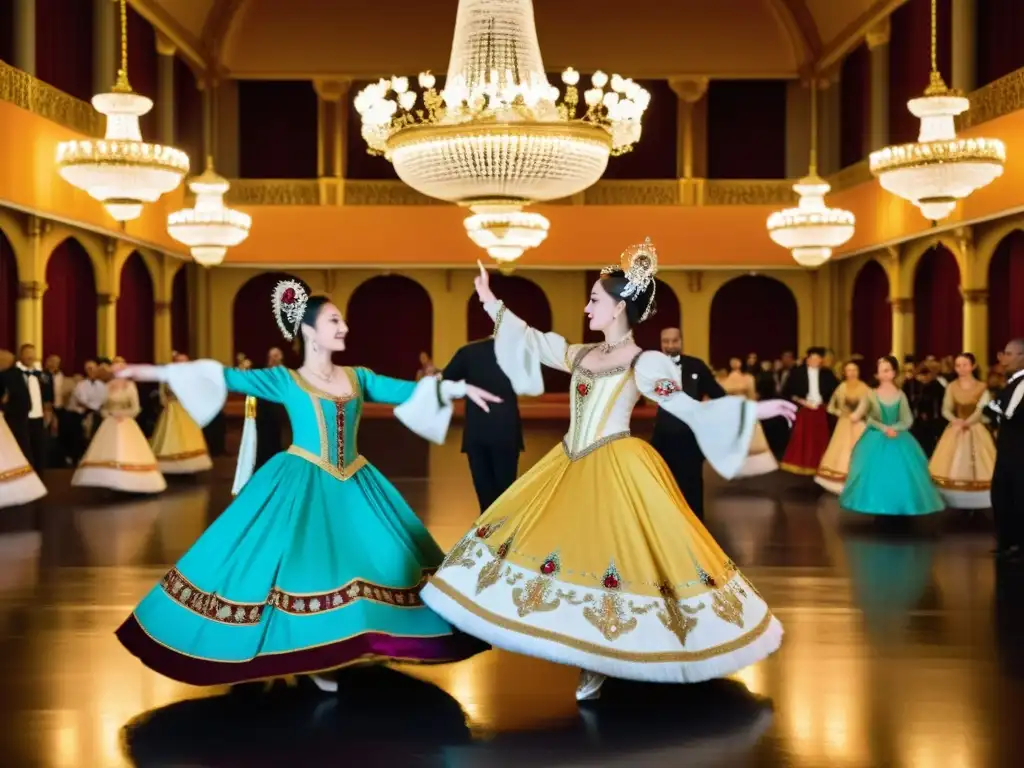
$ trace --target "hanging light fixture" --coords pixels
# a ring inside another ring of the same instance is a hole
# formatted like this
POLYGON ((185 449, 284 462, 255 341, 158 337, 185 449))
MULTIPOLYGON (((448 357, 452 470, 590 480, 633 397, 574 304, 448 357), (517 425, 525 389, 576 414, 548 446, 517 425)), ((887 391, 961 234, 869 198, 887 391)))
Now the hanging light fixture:
POLYGON ((957 139, 954 117, 968 111, 971 102, 961 94, 947 87, 937 67, 937 41, 936 0, 931 0, 931 65, 930 82, 923 96, 908 101, 908 110, 921 120, 921 126, 917 143, 890 146, 870 153, 870 168, 884 189, 915 204, 926 218, 936 221, 946 218, 955 208, 957 201, 988 185, 1003 173, 1006 157, 1005 145, 999 139, 977 138, 957 139))
POLYGON ((168 232, 173 239, 189 247, 193 260, 204 266, 215 266, 223 262, 227 249, 239 245, 247 238, 251 227, 251 215, 226 207, 223 198, 231 186, 228 181, 214 171, 212 157, 207 157, 206 168, 203 174, 193 179, 187 184, 195 196, 194 206, 171 213, 167 221, 168 232))
POLYGON ((799 198, 798 206, 773 213, 768 217, 767 226, 770 238, 779 245, 791 251, 793 258, 799 265, 809 268, 816 268, 828 261, 834 249, 848 242, 854 233, 855 217, 851 212, 842 209, 830 208, 826 205, 824 198, 831 188, 828 182, 817 174, 817 80, 813 79, 811 85, 811 111, 810 158, 808 175, 792 186, 799 198))
POLYGON ((127 25, 126 0, 120 0, 121 42, 121 66, 111 92, 95 95, 92 100, 93 107, 106 117, 105 139, 88 139, 63 142, 57 146, 56 163, 62 178, 101 202, 115 220, 123 222, 139 218, 145 203, 152 203, 178 186, 189 168, 189 159, 185 153, 173 147, 143 142, 138 118, 148 113, 154 105, 149 98, 132 92, 127 73, 127 25))
POLYGON ((545 240, 550 223, 542 215, 522 210, 532 203, 569 197, 593 185, 604 173, 610 156, 628 152, 641 136, 641 119, 651 95, 634 81, 599 71, 593 74, 591 87, 583 92, 584 110, 579 112, 579 73, 570 68, 563 72, 564 96, 547 79, 537 38, 532 0, 459 0, 453 43, 445 86, 438 92, 435 77, 427 71, 419 75, 420 94, 410 88, 409 78, 396 76, 368 86, 359 93, 354 103, 362 121, 362 134, 370 152, 388 158, 403 182, 428 197, 461 204, 473 213, 464 222, 470 238, 498 262, 510 263, 545 240))

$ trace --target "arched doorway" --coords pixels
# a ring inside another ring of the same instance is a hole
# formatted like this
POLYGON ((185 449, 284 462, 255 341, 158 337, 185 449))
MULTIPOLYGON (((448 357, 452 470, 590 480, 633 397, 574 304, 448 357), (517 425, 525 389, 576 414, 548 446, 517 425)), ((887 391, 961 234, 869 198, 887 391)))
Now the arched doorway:
POLYGON ((379 374, 413 380, 420 366, 419 355, 424 352, 431 356, 433 337, 433 311, 431 299, 427 291, 416 281, 400 275, 384 275, 371 278, 358 286, 350 298, 347 310, 343 309, 350 329, 345 353, 340 356, 345 364, 363 366, 379 374))
POLYGON ((119 294, 116 309, 116 353, 129 361, 151 363, 154 359, 154 317, 155 311, 153 282, 148 268, 141 254, 133 251, 122 267, 119 282, 119 294))
POLYGON ((252 277, 240 288, 235 297, 233 307, 233 347, 235 355, 243 354, 252 361, 253 367, 261 368, 266 366, 267 354, 275 346, 283 351, 287 365, 294 367, 298 364, 297 356, 291 343, 284 339, 272 311, 272 298, 276 285, 282 280, 296 280, 294 276, 281 272, 265 272, 252 277))
POLYGON ((726 367, 730 357, 744 358, 750 353, 756 353, 761 360, 775 360, 785 351, 798 352, 798 308, 796 300, 788 286, 776 279, 761 275, 746 275, 730 280, 721 286, 712 299, 710 314, 710 364, 716 368, 726 367))
POLYGON ((1003 239, 997 247, 989 266, 988 284, 989 332, 989 360, 978 362, 990 363, 997 360, 997 352, 1003 350, 1010 339, 1024 337, 1024 302, 1010 291, 1012 286, 1019 290, 1024 284, 1024 232, 1016 230, 1003 239))
POLYGON ((867 361, 874 361, 892 351, 892 314, 889 298, 890 289, 888 277, 883 266, 873 259, 865 263, 858 273, 854 283, 851 305, 851 351, 862 356, 867 361))
POLYGON ((10 243, 4 233, 0 231, 0 349, 6 349, 16 353, 17 339, 18 272, 16 258, 10 243))
MULTIPOLYGON (((492 274, 491 281, 493 289, 514 313, 531 327, 542 332, 550 332, 552 328, 552 313, 549 301, 542 288, 528 278, 518 275, 510 275, 492 274)), ((474 293, 467 301, 467 332, 470 341, 488 337, 492 334, 494 323, 483 309, 474 293)), ((542 373, 546 392, 568 392, 569 376, 562 372, 544 366, 542 373)))
POLYGON ((177 352, 191 355, 191 327, 188 296, 188 273, 192 266, 187 264, 178 269, 172 281, 171 316, 172 349, 177 352))
POLYGON ((63 359, 63 370, 67 373, 81 373, 86 359, 97 354, 97 297, 93 267, 89 255, 81 244, 73 238, 68 238, 56 247, 48 259, 45 274, 47 289, 43 297, 43 333, 44 355, 57 354, 63 359))
MULTIPOLYGON (((660 336, 663 329, 672 327, 681 328, 681 312, 679 300, 672 288, 661 280, 656 280, 655 303, 657 312, 634 329, 634 337, 637 344, 645 350, 660 350, 660 336)), ((585 343, 593 343, 602 341, 603 337, 599 332, 590 331, 588 318, 584 314, 582 318, 583 339, 585 343)), ((588 302, 592 286, 601 274, 597 271, 587 271, 583 305, 588 302)))
POLYGON ((963 304, 960 292, 960 271, 955 257, 944 245, 936 245, 924 254, 916 267, 914 279, 914 354, 919 360, 931 354, 938 358, 959 354, 963 349, 963 304))

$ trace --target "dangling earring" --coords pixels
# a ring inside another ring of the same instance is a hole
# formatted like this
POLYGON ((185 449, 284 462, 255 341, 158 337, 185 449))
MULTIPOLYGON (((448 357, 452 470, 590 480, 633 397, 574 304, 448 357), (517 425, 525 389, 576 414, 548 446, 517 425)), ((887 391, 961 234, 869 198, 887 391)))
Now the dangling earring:
POLYGON ((311 350, 314 354, 318 354, 319 350, 318 344, 317 344, 315 340, 311 341, 311 350))

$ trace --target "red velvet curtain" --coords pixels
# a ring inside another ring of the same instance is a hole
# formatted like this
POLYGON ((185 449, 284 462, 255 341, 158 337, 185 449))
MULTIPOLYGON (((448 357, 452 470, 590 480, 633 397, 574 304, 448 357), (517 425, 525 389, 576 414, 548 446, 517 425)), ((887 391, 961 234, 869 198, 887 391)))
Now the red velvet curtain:
POLYGON ((749 353, 756 353, 760 359, 776 359, 785 351, 797 352, 798 334, 798 308, 794 296, 786 285, 770 277, 759 275, 746 275, 734 279, 723 285, 713 297, 710 314, 710 365, 723 368, 731 357, 745 358, 749 353))
POLYGON ((17 340, 17 312, 18 282, 17 263, 9 241, 4 234, 0 231, 0 349, 5 349, 16 352, 17 340))
MULTIPOLYGON (((140 118, 140 126, 144 139, 151 141, 158 141, 159 109, 160 101, 158 91, 158 54, 156 48, 156 34, 154 28, 129 4, 127 9, 128 49, 128 69, 129 79, 134 91, 153 100, 154 106, 150 112, 140 118)), ((111 73, 110 77, 113 84, 116 73, 111 73)), ((119 33, 114 39, 120 40, 119 33)))
POLYGON ((14 4, 9 0, 4 0, 4 2, 0 2, 0 60, 13 64, 14 60, 14 16, 13 12, 14 4))
POLYGON ((989 272, 989 294, 988 298, 989 318, 989 362, 995 361, 997 352, 1002 350, 1010 339, 1024 337, 1024 302, 1020 301, 1019 292, 1024 283, 1024 232, 1017 230, 1001 241, 990 263, 989 272))
POLYGON ((300 363, 291 343, 284 339, 278 326, 271 307, 271 301, 275 287, 281 280, 295 280, 295 276, 281 272, 265 272, 253 277, 243 285, 236 295, 233 307, 234 354, 245 354, 257 368, 266 366, 267 352, 275 346, 284 352, 286 363, 294 367, 300 363))
MULTIPOLYGON (((92 73, 93 41, 93 3, 86 0, 36 0, 36 75, 42 80, 84 101, 91 100, 93 93, 92 73)), ((120 35, 116 35, 115 40, 120 41, 120 35)))
POLYGON ((857 276, 854 285, 850 320, 852 335, 852 352, 862 355, 868 361, 873 361, 892 352, 892 314, 889 298, 890 291, 888 277, 884 269, 877 261, 871 260, 864 265, 857 276))
POLYGON ((866 156, 866 138, 869 134, 870 116, 870 54, 866 43, 862 43, 843 60, 840 79, 841 86, 840 155, 841 166, 845 168, 858 162, 866 156))
POLYGON ((175 104, 175 145, 186 153, 190 159, 193 173, 201 173, 205 166, 203 138, 202 95, 197 87, 195 75, 191 69, 180 56, 175 56, 174 62, 175 104))
POLYGON ((82 372, 85 359, 97 354, 97 297, 92 263, 87 253, 77 240, 69 238, 56 247, 47 263, 45 278, 48 287, 43 297, 43 342, 45 355, 56 354, 62 358, 65 372, 82 372))
POLYGON ((154 361, 154 316, 155 312, 153 283, 148 269, 141 255, 134 251, 128 258, 122 268, 119 284, 119 295, 116 308, 116 353, 131 362, 150 363, 154 361))
POLYGON ((245 178, 280 179, 317 179, 318 98, 310 81, 268 81, 242 80, 238 82, 239 142, 240 175, 245 178))
POLYGON ((178 270, 172 282, 171 316, 172 350, 190 355, 190 334, 191 328, 188 295, 188 278, 189 264, 178 270))
POLYGON ((386 275, 372 278, 361 284, 351 297, 347 310, 342 310, 349 328, 346 351, 338 357, 344 364, 364 366, 380 374, 412 380, 420 367, 419 356, 423 351, 431 356, 433 337, 433 308, 429 294, 419 283, 407 277, 396 275, 386 275))
POLYGON ((711 80, 708 91, 708 177, 718 179, 776 179, 785 178, 787 103, 786 82, 770 80, 711 80))
MULTIPOLYGON (((896 144, 916 141, 921 122, 907 110, 907 101, 922 95, 929 84, 931 25, 930 0, 908 0, 891 14, 889 86, 889 116, 890 142, 896 144)), ((937 13, 937 44, 939 69, 948 85, 951 81, 951 0, 938 0, 937 13)))
POLYGON ((963 304, 960 292, 960 279, 959 268, 953 254, 943 246, 939 245, 928 251, 919 262, 915 273, 914 296, 915 355, 920 358, 929 355, 940 357, 959 354, 963 349, 963 304))
POLYGON ((977 43, 976 47, 977 83, 979 87, 998 79, 1024 66, 1024 47, 1020 44, 1024 35, 1024 4, 1019 0, 980 0, 977 4, 977 43))
MULTIPOLYGON (((552 328, 552 311, 547 297, 542 288, 527 278, 517 275, 507 276, 496 274, 491 277, 493 290, 517 316, 521 318, 531 327, 542 332, 550 332, 552 328)), ((474 294, 467 302, 467 323, 468 337, 470 341, 485 338, 491 335, 493 330, 493 321, 482 308, 474 294)), ((545 367, 542 371, 546 392, 568 392, 569 377, 564 373, 545 367)), ((443 361, 437 361, 440 366, 443 361)))
MULTIPOLYGON (((657 313, 634 329, 634 337, 637 344, 645 350, 660 350, 660 334, 663 329, 673 327, 681 328, 681 312, 679 300, 670 286, 657 279, 655 299, 657 313)), ((584 313, 581 320, 583 332, 582 336, 585 343, 595 343, 603 340, 602 334, 589 328, 589 321, 584 313)), ((592 286, 599 277, 599 271, 587 271, 586 276, 586 286, 583 301, 584 305, 588 302, 592 286)))

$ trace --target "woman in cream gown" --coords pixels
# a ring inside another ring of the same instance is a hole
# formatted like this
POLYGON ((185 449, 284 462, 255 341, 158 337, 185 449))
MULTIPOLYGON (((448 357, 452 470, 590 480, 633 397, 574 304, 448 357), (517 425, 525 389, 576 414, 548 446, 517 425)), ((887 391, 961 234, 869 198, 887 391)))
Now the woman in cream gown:
POLYGON ((942 434, 929 464, 929 473, 949 507, 957 509, 983 509, 991 507, 991 485, 996 456, 996 448, 992 436, 983 422, 983 410, 991 399, 987 384, 974 376, 977 364, 973 354, 963 353, 954 360, 957 377, 946 386, 942 407, 942 415, 949 423, 942 434))
POLYGON ((571 345, 560 336, 531 329, 495 298, 483 267, 476 282, 479 299, 495 321, 495 355, 518 395, 543 393, 542 365, 572 373, 570 427, 561 444, 511 486, 458 542, 420 594, 423 602, 453 625, 493 646, 582 668, 576 699, 596 699, 606 675, 639 680, 684 683, 726 676, 772 654, 781 644, 783 629, 759 594, 691 512, 663 460, 646 441, 629 436, 630 414, 641 395, 690 425, 705 456, 723 477, 733 477, 744 463, 757 418, 794 415, 795 406, 777 401, 755 403, 731 396, 700 403, 682 393, 679 367, 661 352, 641 352, 630 330, 654 311, 656 255, 649 241, 623 253, 623 268, 608 267, 594 285, 587 309, 591 329, 604 332, 603 344, 571 345))
MULTIPOLYGON (((183 407, 174 394, 164 383, 160 385, 160 397, 164 408, 158 420, 151 442, 152 449, 156 456, 160 471, 165 474, 196 474, 212 469, 212 462, 202 430, 183 407)), ((178 353, 173 361, 177 363, 188 362, 188 356, 178 353)))
POLYGON ((1 411, 0 414, 0 508, 17 506, 29 503, 47 495, 47 490, 38 476, 32 468, 22 452, 1 411))
POLYGON ((836 389, 828 405, 828 412, 837 418, 837 423, 831 439, 819 467, 815 480, 822 487, 835 494, 841 494, 846 481, 853 449, 867 426, 862 419, 852 420, 852 416, 857 409, 862 399, 869 394, 870 388, 860 379, 860 367, 856 361, 850 360, 843 368, 844 379, 836 389))
MULTIPOLYGON (((735 477, 750 477, 763 475, 778 470, 778 463, 768 445, 762 426, 756 423, 747 458, 735 477)), ((719 382, 727 394, 756 401, 758 397, 755 376, 743 371, 743 364, 740 358, 733 357, 729 362, 730 372, 719 382)))
MULTIPOLYGON (((103 420, 93 437, 72 479, 72 485, 106 488, 127 493, 160 493, 166 489, 166 482, 157 465, 156 459, 136 419, 141 410, 137 387, 133 381, 116 379, 107 383, 107 399, 101 411, 103 420)), ((122 357, 114 359, 115 368, 125 365, 122 357)))

